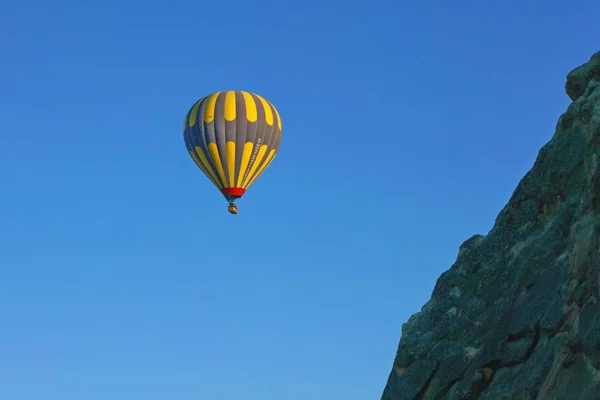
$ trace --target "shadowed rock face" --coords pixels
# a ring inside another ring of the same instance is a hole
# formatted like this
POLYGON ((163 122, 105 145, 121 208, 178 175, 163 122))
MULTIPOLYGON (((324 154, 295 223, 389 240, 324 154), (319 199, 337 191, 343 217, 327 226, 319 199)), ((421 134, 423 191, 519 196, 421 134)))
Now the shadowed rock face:
POLYGON ((486 236, 475 235, 461 245, 456 263, 438 279, 430 301, 401 327, 403 335, 381 400, 525 400, 529 399, 562 400, 600 400, 600 51, 585 64, 573 70, 567 77, 566 91, 573 102, 559 119, 554 136, 541 150, 533 167, 520 182, 508 203, 497 217, 494 227, 486 236))

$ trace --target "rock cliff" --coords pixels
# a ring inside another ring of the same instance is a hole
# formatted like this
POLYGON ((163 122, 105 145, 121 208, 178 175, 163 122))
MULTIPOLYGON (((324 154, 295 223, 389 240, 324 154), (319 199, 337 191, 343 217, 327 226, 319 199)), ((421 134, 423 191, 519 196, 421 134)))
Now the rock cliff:
POLYGON ((541 149, 533 167, 519 183, 508 203, 499 214, 492 229, 486 236, 476 235, 461 244, 455 264, 438 279, 430 300, 402 326, 402 336, 393 365, 381 400, 522 400, 531 399, 600 400, 600 51, 590 61, 568 73, 565 89, 572 102, 565 113, 559 118, 553 138, 541 149))

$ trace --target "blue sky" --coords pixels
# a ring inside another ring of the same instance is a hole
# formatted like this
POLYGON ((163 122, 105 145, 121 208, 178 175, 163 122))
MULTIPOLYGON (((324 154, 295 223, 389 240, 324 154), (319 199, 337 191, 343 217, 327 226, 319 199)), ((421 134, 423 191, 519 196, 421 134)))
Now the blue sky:
POLYGON ((590 0, 571 3, 499 1, 342 2, 310 0, 292 3, 269 1, 194 2, 185 0, 142 2, 3 1, 0 24, 0 238, 0 398, 14 400, 127 400, 134 399, 358 400, 379 399, 392 364, 402 324, 428 300, 437 277, 454 262, 459 245, 474 233, 486 233, 544 143, 550 139, 557 119, 569 103, 563 89, 566 74, 598 50, 597 23, 600 3, 590 0), (186 151, 180 129, 190 104, 205 94, 222 89, 243 89, 261 94, 278 106, 285 127, 278 157, 239 203, 239 216, 228 215, 225 200, 196 167, 186 151))

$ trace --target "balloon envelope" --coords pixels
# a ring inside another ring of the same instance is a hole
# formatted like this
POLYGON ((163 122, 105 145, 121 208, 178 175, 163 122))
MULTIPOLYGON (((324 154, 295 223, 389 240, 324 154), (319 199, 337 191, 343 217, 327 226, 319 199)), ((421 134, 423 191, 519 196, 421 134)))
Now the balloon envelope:
POLYGON ((219 91, 198 100, 189 110, 184 120, 184 139, 188 151, 198 167, 229 201, 242 197, 247 190, 272 162, 278 150, 282 134, 282 126, 279 114, 275 107, 263 97, 253 93, 242 91, 219 91))

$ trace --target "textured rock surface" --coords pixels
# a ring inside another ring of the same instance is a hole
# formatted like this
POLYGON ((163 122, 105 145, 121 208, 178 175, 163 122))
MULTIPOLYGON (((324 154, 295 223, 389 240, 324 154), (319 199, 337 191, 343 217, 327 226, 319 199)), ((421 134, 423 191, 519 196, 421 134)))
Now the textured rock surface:
POLYGON ((565 90, 573 101, 558 121, 554 137, 541 149, 533 167, 520 182, 508 203, 497 217, 494 227, 486 236, 475 235, 462 244, 455 264, 438 279, 430 301, 402 327, 402 336, 392 369, 381 400, 522 400, 531 399, 600 400, 600 51, 588 62, 569 73, 565 90))

